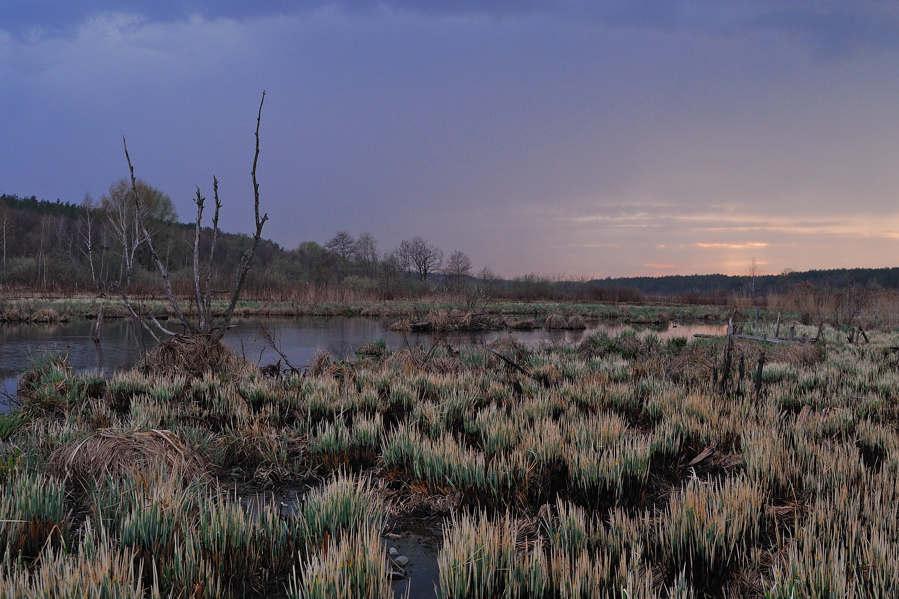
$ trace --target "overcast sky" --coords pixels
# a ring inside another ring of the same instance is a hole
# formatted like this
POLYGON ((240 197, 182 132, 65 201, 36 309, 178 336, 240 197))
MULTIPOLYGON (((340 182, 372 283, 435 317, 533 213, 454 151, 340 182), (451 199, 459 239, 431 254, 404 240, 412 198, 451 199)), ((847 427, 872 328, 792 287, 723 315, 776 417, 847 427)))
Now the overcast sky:
POLYGON ((463 249, 476 265, 510 277, 531 272, 577 277, 714 273, 745 274, 754 257, 765 274, 816 268, 896 266, 899 261, 899 6, 895 1, 759 0, 640 1, 512 0, 291 2, 98 0, 1 0, 0 5, 0 192, 79 203, 87 192, 97 198, 127 173, 121 138, 126 135, 137 175, 172 196, 182 220, 192 219, 195 185, 210 195, 213 174, 220 179, 224 230, 251 232, 251 169, 256 109, 265 89, 259 170, 263 208, 272 217, 263 233, 288 249, 308 240, 324 243, 339 230, 372 233, 384 251, 415 234, 450 252, 463 249))

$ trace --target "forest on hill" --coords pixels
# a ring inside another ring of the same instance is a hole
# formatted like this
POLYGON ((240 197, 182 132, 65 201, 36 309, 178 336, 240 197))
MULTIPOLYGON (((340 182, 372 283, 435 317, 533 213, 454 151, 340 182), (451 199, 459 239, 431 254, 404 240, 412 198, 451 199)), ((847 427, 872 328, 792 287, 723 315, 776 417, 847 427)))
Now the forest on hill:
MULTIPOLYGON (((864 288, 899 289, 899 268, 856 268, 739 276, 707 274, 591 279, 570 279, 531 274, 504 280, 485 267, 476 272, 463 250, 455 249, 449 254, 420 237, 413 237, 383 251, 372 234, 340 231, 324 244, 306 240, 290 250, 263 238, 247 282, 247 297, 277 300, 326 297, 342 299, 419 297, 437 292, 476 292, 482 296, 522 300, 611 301, 637 302, 658 299, 688 303, 726 303, 736 296, 756 299, 775 294, 786 294, 801 285, 833 289, 864 288)), ((59 293, 106 293, 121 285, 133 293, 153 293, 157 288, 157 277, 147 245, 138 232, 129 187, 124 180, 114 183, 98 202, 87 196, 80 204, 0 194, 0 286, 7 289, 28 289, 59 293)), ((138 181, 154 243, 170 271, 177 292, 191 293, 194 224, 180 222, 169 197, 146 183, 138 181)), ((253 241, 249 235, 220 232, 213 268, 213 287, 227 289, 241 256, 253 241)), ((211 228, 201 230, 201 251, 211 244, 211 228)))

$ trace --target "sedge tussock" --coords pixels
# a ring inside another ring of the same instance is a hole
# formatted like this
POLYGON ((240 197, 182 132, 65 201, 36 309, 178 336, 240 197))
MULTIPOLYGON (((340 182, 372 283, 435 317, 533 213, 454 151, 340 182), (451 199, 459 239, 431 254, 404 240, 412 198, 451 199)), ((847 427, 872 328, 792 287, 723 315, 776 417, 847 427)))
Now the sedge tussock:
POLYGON ((101 431, 75 442, 63 446, 50 457, 49 469, 59 477, 71 480, 83 487, 91 480, 95 480, 109 474, 118 475, 128 471, 139 470, 162 464, 188 478, 200 476, 205 472, 205 467, 200 458, 191 452, 172 431, 159 429, 144 432, 118 433, 111 431, 101 431))
POLYGON ((68 516, 65 504, 65 489, 58 480, 33 472, 13 473, 8 481, 0 487, 0 554, 5 554, 11 559, 36 557, 45 546, 58 547, 65 544, 69 533, 68 516))
POLYGON ((127 549, 120 548, 103 530, 96 532, 88 520, 77 552, 58 550, 48 546, 41 554, 37 566, 31 570, 17 560, 6 562, 0 571, 0 597, 12 599, 36 599, 50 597, 76 597, 88 599, 139 597, 158 599, 163 595, 155 584, 145 585, 142 566, 127 549))
POLYGON ((358 598, 383 599, 392 599, 394 595, 391 585, 390 573, 381 542, 381 529, 367 522, 356 529, 337 536, 328 537, 323 547, 295 566, 288 582, 287 595, 289 599, 354 599, 358 598))

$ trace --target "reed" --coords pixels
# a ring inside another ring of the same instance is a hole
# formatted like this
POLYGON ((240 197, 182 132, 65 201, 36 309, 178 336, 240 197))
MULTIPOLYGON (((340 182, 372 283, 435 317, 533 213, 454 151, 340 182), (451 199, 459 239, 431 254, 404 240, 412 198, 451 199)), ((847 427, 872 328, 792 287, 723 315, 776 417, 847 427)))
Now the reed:
MULTIPOLYGON (((484 513, 472 515, 465 514, 454 518, 444 532, 443 544, 438 556, 441 597, 449 599, 484 599, 507 596, 516 596, 511 591, 514 586, 512 575, 520 566, 516 551, 517 535, 513 522, 508 515, 497 522, 492 522, 484 513)), ((538 583, 539 579, 531 583, 538 583)))
POLYGON ((294 526, 294 534, 304 545, 311 554, 324 549, 328 540, 348 532, 359 531, 366 527, 375 530, 381 530, 385 523, 388 509, 386 504, 376 492, 370 479, 338 473, 322 487, 312 490, 305 496, 294 526))
POLYGON ((20 558, 29 559, 36 558, 45 547, 59 548, 69 543, 69 524, 67 510, 65 506, 65 489, 59 481, 34 472, 14 472, 0 489, 0 553, 6 554, 9 560, 20 558))
POLYGON ((649 474, 651 454, 651 439, 641 436, 628 436, 620 439, 618 443, 601 449, 573 447, 568 456, 569 477, 583 499, 595 507, 611 504, 624 499, 637 499, 649 474))
POLYGON ((320 422, 314 435, 310 440, 309 447, 309 455, 312 463, 317 463, 327 468, 332 469, 347 465, 349 461, 349 453, 352 440, 352 433, 342 420, 337 420, 336 423, 328 422, 320 422))
POLYGON ((127 550, 120 549, 104 530, 97 531, 87 522, 77 552, 72 552, 47 546, 41 553, 34 568, 28 568, 19 560, 7 560, 0 570, 0 599, 43 599, 49 597, 76 597, 88 599, 103 599, 123 597, 144 597, 150 599, 158 599, 163 596, 156 584, 145 585, 142 567, 127 550))
POLYGON ((712 585, 731 571, 746 566, 750 548, 758 542, 761 536, 764 516, 763 495, 755 484, 745 478, 734 478, 708 484, 692 481, 681 491, 670 497, 667 511, 657 524, 655 532, 656 549, 663 561, 677 571, 685 564, 693 583, 712 585))
MULTIPOLYGON (((528 372, 516 369, 483 347, 412 349, 330 363, 318 373, 276 379, 208 373, 199 377, 118 373, 106 382, 96 373, 75 373, 60 360, 37 364, 27 376, 25 409, 0 418, 0 491, 5 520, 41 521, 24 536, 15 526, 2 525, 5 577, 25 589, 45 560, 80 560, 80 537, 65 528, 69 507, 86 507, 116 554, 130 556, 136 571, 120 573, 123 584, 141 584, 145 596, 155 579, 160 593, 167 596, 261 595, 289 582, 295 597, 355 590, 377 594, 384 583, 382 551, 363 537, 382 532, 390 514, 439 513, 449 516, 442 565, 445 596, 569 597, 819 596, 882 597, 896 596, 899 482, 899 370, 888 344, 899 344, 899 334, 878 333, 869 345, 850 345, 837 333, 826 333, 826 352, 806 343, 769 345, 761 397, 734 369, 726 394, 710 379, 723 348, 718 340, 675 343, 629 332, 615 337, 596 335, 578 347, 524 348, 504 338, 493 347, 528 372), (307 482, 314 486, 295 507, 242 499, 217 487, 219 481, 254 488, 307 482), (355 559, 367 573, 357 579, 338 559, 355 559), (190 477, 177 465, 183 461, 203 465, 190 477), (22 547, 24 571, 15 571, 14 554, 22 547), (39 557, 45 544, 57 557, 39 557)), ((733 351, 752 357, 762 344, 738 339, 733 351)), ((594 319, 596 311, 584 308, 579 315, 594 319)))
POLYGON ((287 587, 287 598, 292 599, 352 599, 364 597, 374 599, 393 599, 394 595, 391 585, 390 572, 381 542, 381 528, 365 521, 360 526, 341 535, 328 537, 321 548, 299 564, 299 568, 295 565, 287 587))
POLYGON ((252 584, 263 583, 279 573, 286 573, 292 562, 294 547, 293 531, 287 522, 280 517, 278 507, 273 499, 261 504, 256 504, 252 513, 234 497, 217 495, 207 497, 198 511, 195 533, 203 554, 215 565, 218 579, 231 588, 244 588, 252 584))
POLYGON ((0 441, 8 441, 17 431, 28 423, 30 419, 26 413, 20 410, 16 410, 4 414, 0 414, 0 441))

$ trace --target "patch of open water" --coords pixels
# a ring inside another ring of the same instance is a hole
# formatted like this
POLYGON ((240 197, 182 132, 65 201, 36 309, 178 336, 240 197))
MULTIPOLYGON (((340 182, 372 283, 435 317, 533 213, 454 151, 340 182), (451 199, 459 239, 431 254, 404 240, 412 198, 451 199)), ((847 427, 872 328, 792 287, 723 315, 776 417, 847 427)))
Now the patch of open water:
POLYGON ((409 562, 401 568, 405 576, 396 580, 393 585, 394 595, 397 599, 407 597, 411 599, 433 599, 438 597, 439 577, 438 553, 442 542, 442 533, 439 525, 417 520, 407 520, 398 525, 383 541, 389 556, 391 547, 396 550, 397 557, 404 556, 409 562))
MULTIPOLYGON (((33 359, 51 352, 65 352, 73 366, 80 371, 92 369, 108 373, 132 367, 140 360, 144 346, 151 347, 151 340, 142 337, 130 320, 108 321, 103 326, 101 343, 95 344, 92 339, 93 320, 79 320, 51 325, 25 324, 0 324, 0 412, 7 410, 5 398, 15 394, 17 378, 33 359)), ((323 348, 339 359, 350 357, 359 346, 382 339, 390 349, 421 345, 429 347, 432 341, 430 333, 403 333, 389 330, 389 322, 363 317, 303 317, 299 318, 257 318, 237 320, 225 340, 235 351, 260 364, 269 364, 278 361, 278 355, 260 338, 260 327, 264 326, 275 339, 280 348, 295 367, 301 368, 309 364, 317 351, 323 348)), ((723 326, 706 324, 669 324, 650 327, 613 322, 592 324, 585 330, 527 330, 455 333, 447 334, 447 341, 455 346, 471 343, 488 343, 500 337, 510 335, 528 346, 575 344, 601 329, 612 336, 630 328, 651 332, 661 338, 681 337, 690 338, 694 333, 721 334, 723 326)))

